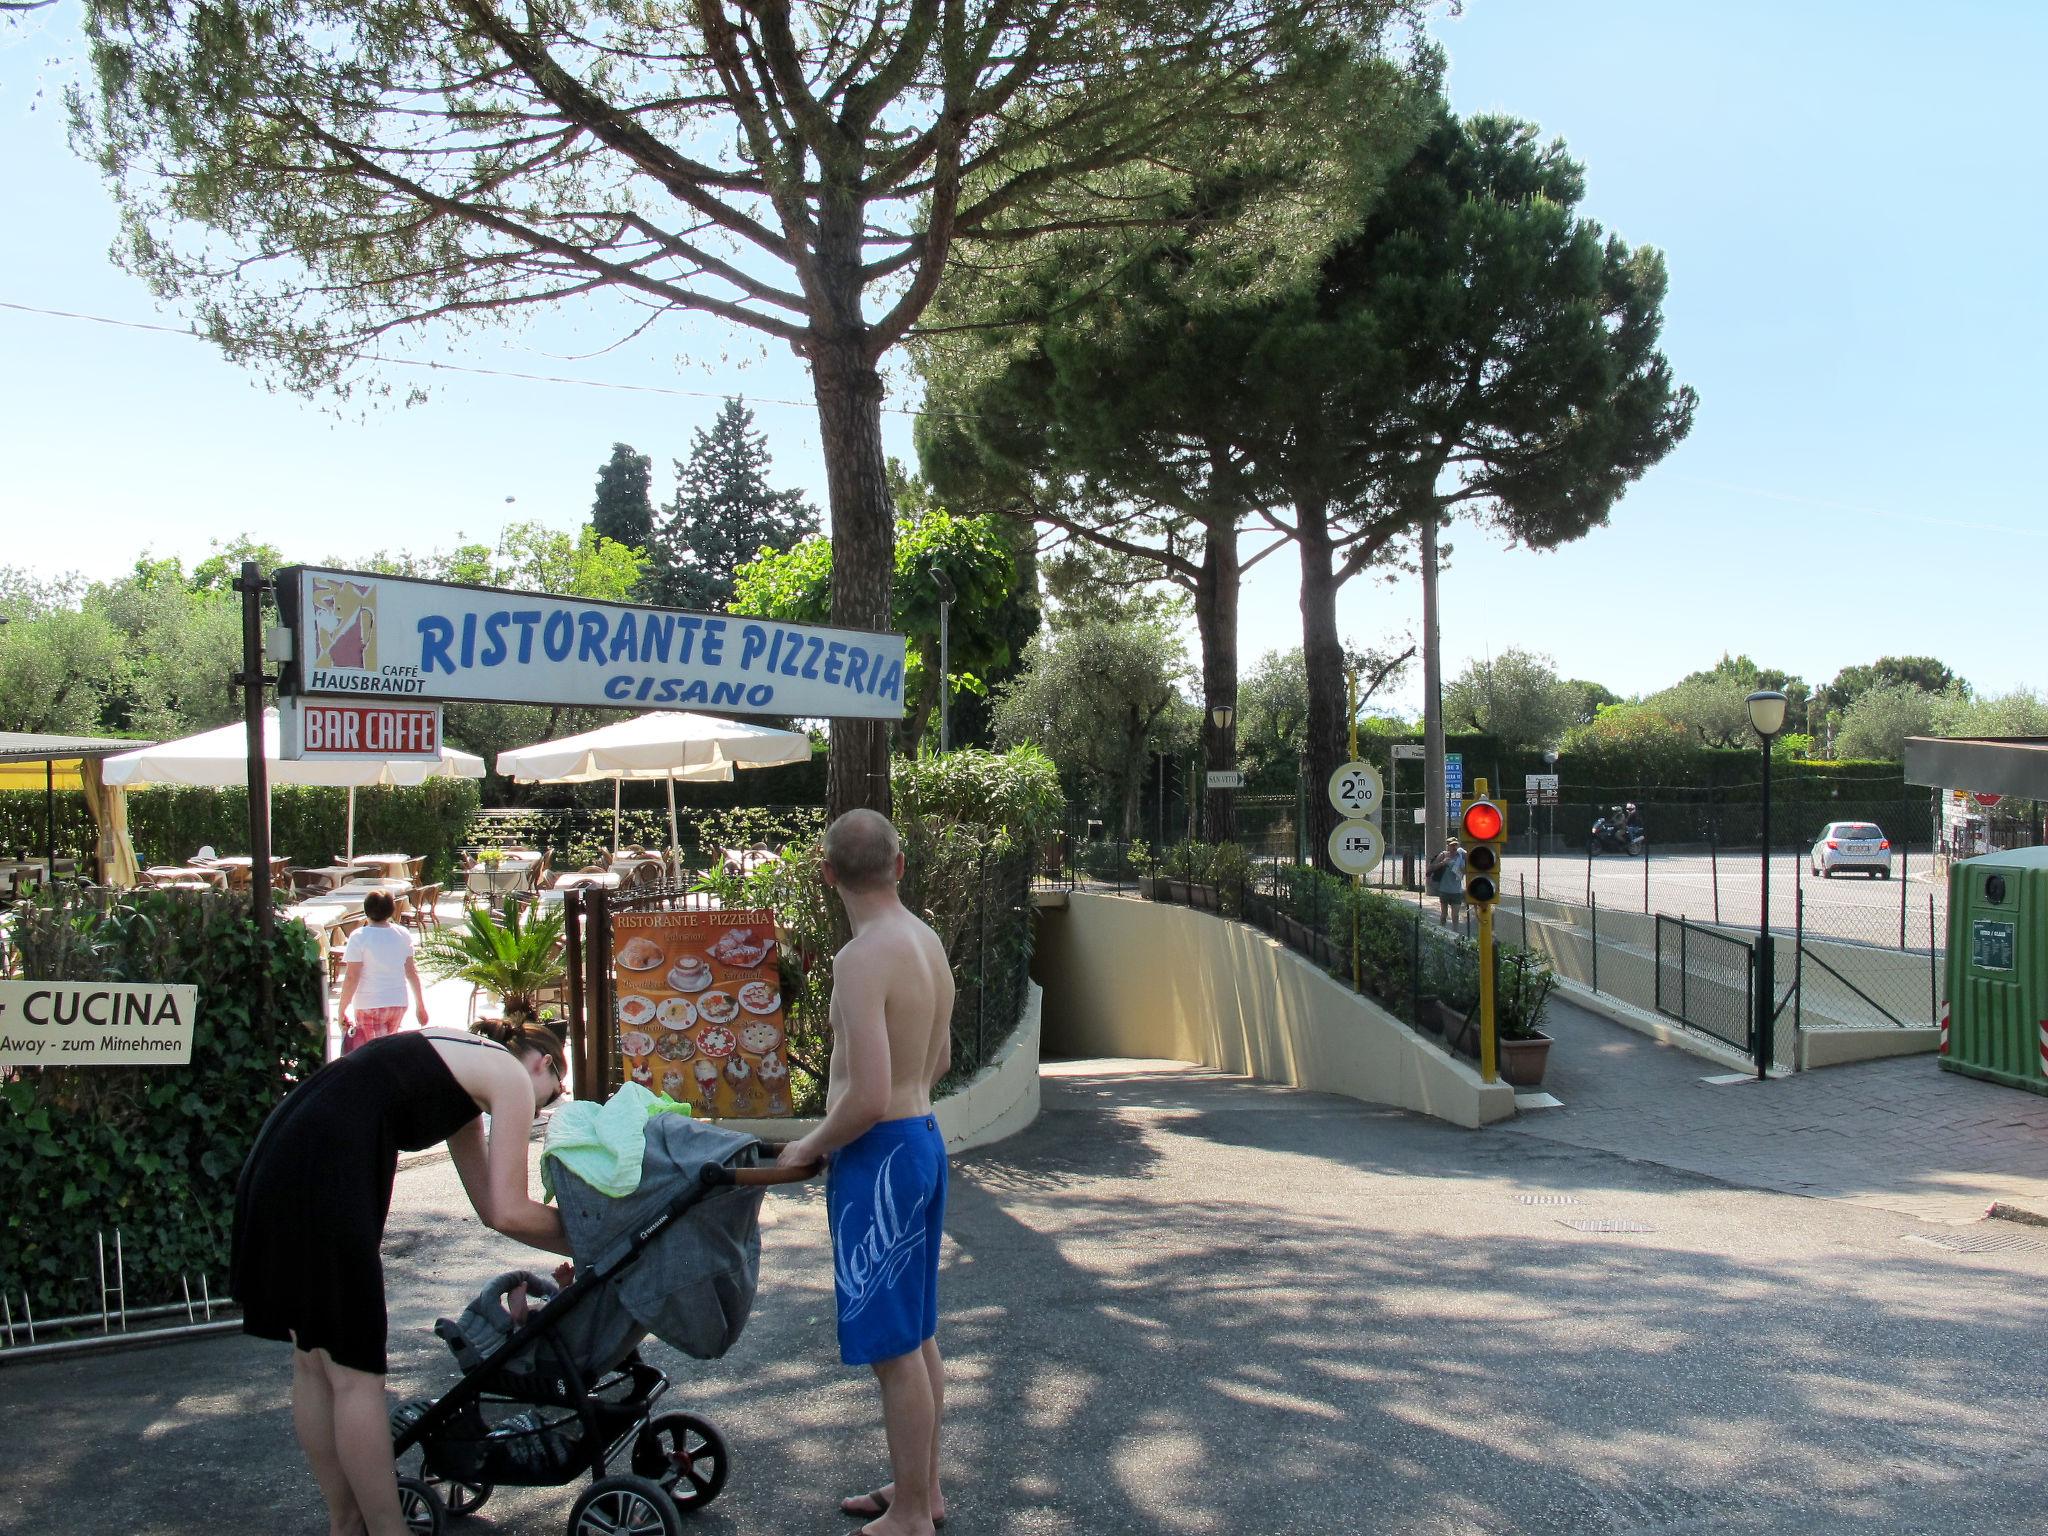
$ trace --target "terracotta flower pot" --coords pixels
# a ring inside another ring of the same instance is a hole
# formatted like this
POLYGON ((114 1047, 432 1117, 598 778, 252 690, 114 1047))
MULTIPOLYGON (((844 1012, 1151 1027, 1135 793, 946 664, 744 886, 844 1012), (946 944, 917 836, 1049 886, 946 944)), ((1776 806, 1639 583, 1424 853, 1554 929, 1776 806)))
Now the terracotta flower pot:
POLYGON ((1541 1084, 1553 1038, 1539 1033, 1527 1039, 1502 1039, 1497 1042, 1500 1074, 1508 1082, 1518 1087, 1535 1087, 1541 1084))

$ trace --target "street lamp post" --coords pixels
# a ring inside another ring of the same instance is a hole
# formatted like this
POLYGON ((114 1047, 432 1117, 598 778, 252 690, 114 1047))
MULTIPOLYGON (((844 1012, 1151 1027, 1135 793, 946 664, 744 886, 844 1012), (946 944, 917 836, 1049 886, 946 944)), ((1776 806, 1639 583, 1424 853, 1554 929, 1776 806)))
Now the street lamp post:
POLYGON ((1758 1080, 1766 1078, 1773 1053, 1775 975, 1774 970, 1774 947, 1770 927, 1770 829, 1772 741, 1784 728, 1787 703, 1786 694, 1775 690, 1751 692, 1746 701, 1751 722, 1761 741, 1763 758, 1761 817, 1762 846, 1760 927, 1757 969, 1758 985, 1755 1050, 1758 1080))
MULTIPOLYGON (((1233 791, 1227 787, 1218 789, 1208 799, 1210 841, 1236 840, 1233 791)), ((1228 742, 1234 721, 1235 707, 1228 703, 1215 703, 1209 710, 1210 719, 1219 737, 1219 744, 1228 742)), ((1226 755, 1235 763, 1235 754, 1233 750, 1226 755)))
MULTIPOLYGON (((1208 841, 1213 842, 1237 842, 1237 802, 1232 788, 1220 788, 1204 798, 1208 806, 1208 841)), ((1207 722, 1217 728, 1217 744, 1219 748, 1231 738, 1231 725, 1237 721, 1237 707, 1233 705, 1209 705, 1207 722)), ((1238 756, 1233 752, 1212 752, 1207 758, 1212 762, 1225 755, 1234 765, 1238 756)))

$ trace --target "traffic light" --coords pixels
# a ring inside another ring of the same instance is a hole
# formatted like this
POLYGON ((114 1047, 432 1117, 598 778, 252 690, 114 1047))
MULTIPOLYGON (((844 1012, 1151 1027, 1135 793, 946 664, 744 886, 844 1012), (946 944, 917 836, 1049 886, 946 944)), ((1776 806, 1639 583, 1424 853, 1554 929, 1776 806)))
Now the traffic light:
POLYGON ((1506 838, 1506 819, 1502 807, 1488 800, 1478 799, 1469 803, 1462 813, 1461 830, 1466 856, 1464 886, 1467 901, 1484 908, 1497 902, 1500 896, 1502 855, 1506 838))

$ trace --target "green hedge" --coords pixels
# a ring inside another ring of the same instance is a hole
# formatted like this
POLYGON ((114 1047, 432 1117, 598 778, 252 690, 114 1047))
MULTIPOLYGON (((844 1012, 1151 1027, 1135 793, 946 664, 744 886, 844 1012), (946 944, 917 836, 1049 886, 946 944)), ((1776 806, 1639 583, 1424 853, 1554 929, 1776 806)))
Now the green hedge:
POLYGON ((121 1234, 129 1306, 178 1299, 182 1274, 196 1292, 203 1275, 217 1298, 225 1292, 235 1180, 265 1116, 292 1084, 319 1067, 324 1055, 324 970, 316 942, 300 924, 281 924, 263 948, 246 896, 140 891, 113 900, 69 898, 66 904, 28 903, 16 908, 16 933, 26 976, 32 979, 114 980, 195 984, 198 1001, 190 1065, 31 1069, 0 1086, 0 1187, 8 1192, 0 1222, 0 1287, 18 1309, 24 1291, 41 1318, 99 1309, 96 1236, 121 1234), (266 1018, 251 1005, 267 986, 272 1003, 266 1018))
MULTIPOLYGON (((401 851, 426 858, 429 878, 446 878, 481 800, 474 781, 438 779, 414 788, 374 788, 357 790, 356 849, 363 852, 401 851)), ((203 845, 221 854, 248 853, 246 790, 162 787, 133 791, 127 797, 131 836, 142 863, 184 863, 203 845)), ((328 865, 345 850, 347 821, 347 790, 327 787, 274 786, 271 793, 273 851, 301 866, 328 865)), ((40 854, 44 845, 44 796, 34 791, 0 792, 0 852, 40 854)), ((57 796, 58 852, 84 858, 94 848, 94 829, 82 797, 76 792, 57 796)))
MULTIPOLYGON (((1056 767, 1040 750, 1028 746, 1001 753, 973 750, 893 762, 892 787, 906 863, 902 900, 931 923, 948 947, 956 988, 952 1025, 952 1068, 942 1093, 965 1082, 997 1053, 1016 1028, 1028 990, 1033 931, 1028 888, 1037 850, 1057 831, 1063 807, 1056 767)), ((799 1115, 822 1110, 833 953, 843 939, 841 909, 821 880, 819 839, 814 835, 794 841, 784 856, 743 879, 715 875, 705 883, 729 905, 772 907, 790 938, 782 953, 784 994, 789 1006, 793 1098, 799 1115)))

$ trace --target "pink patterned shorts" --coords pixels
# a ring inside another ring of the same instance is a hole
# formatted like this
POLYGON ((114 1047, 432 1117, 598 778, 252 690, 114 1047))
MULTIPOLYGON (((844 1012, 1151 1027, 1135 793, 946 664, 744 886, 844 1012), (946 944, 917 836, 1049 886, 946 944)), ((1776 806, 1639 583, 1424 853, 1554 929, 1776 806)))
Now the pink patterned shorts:
POLYGON ((407 1006, 400 1005, 393 1007, 372 1008, 358 1007, 351 1009, 355 1025, 345 1032, 341 1054, 347 1054, 371 1041, 396 1032, 407 1013, 407 1006))

